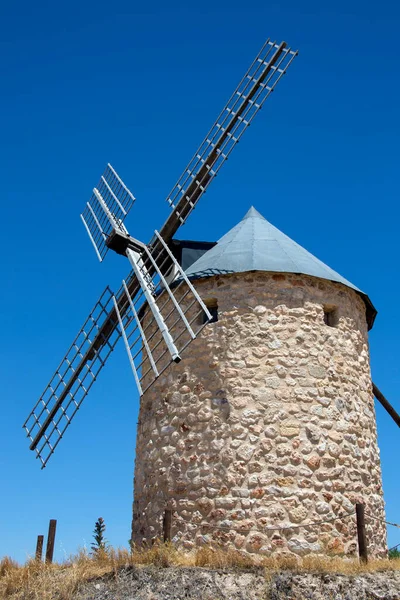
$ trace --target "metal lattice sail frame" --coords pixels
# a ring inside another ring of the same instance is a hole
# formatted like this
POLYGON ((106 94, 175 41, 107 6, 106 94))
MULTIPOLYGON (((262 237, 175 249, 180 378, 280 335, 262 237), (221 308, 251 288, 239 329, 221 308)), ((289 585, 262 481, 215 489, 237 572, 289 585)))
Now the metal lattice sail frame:
POLYGON ((114 297, 114 303, 126 348, 134 376, 140 395, 142 395, 173 361, 178 363, 184 350, 212 318, 208 309, 161 237, 157 230, 155 234, 161 246, 158 254, 153 255, 146 247, 139 261, 135 261, 135 256, 127 255, 134 268, 134 273, 140 285, 140 290, 135 297, 131 296, 125 281, 123 281, 123 288, 128 299, 128 309, 121 314, 117 301, 114 297), (163 274, 166 265, 171 265, 177 275, 171 287, 163 274), (151 267, 153 274, 145 285, 139 281, 150 272, 151 267), (124 316, 128 326, 124 326, 124 316))
POLYGON ((279 44, 267 40, 167 198, 172 210, 160 231, 156 231, 150 243, 146 245, 130 236, 124 222, 136 199, 109 163, 82 214, 81 218, 98 257, 101 262, 110 248, 127 257, 133 269, 116 295, 106 288, 54 375, 25 422, 24 427, 31 442, 30 449, 35 451, 44 468, 119 339, 123 337, 139 393, 144 393, 161 373, 174 361, 179 362, 184 351, 211 319, 210 313, 169 249, 172 237, 186 220, 248 127, 294 59, 297 53, 286 46, 285 41, 279 44))
POLYGON ((189 163, 167 197, 167 202, 172 208, 172 213, 160 231, 163 238, 168 241, 188 217, 212 180, 217 174, 239 140, 280 80, 298 53, 287 46, 285 42, 279 44, 267 40, 242 79, 189 163))
POLYGON ((47 386, 23 425, 31 442, 30 449, 35 450, 44 467, 55 449, 99 374, 120 337, 116 313, 112 314, 113 300, 113 293, 107 286, 87 318, 47 386))
POLYGON ((135 202, 135 198, 110 164, 108 163, 106 168, 97 186, 93 189, 93 193, 84 210, 80 216, 95 250, 98 259, 102 262, 109 249, 106 244, 108 238, 115 227, 123 228, 123 223, 130 210, 135 202))

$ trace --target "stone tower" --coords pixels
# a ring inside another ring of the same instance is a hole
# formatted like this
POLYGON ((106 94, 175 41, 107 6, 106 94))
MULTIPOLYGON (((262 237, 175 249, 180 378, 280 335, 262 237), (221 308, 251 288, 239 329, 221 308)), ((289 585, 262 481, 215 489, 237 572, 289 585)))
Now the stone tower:
POLYGON ((187 549, 213 541, 238 550, 267 555, 275 552, 300 554, 315 553, 349 555, 356 553, 355 502, 365 503, 370 555, 381 556, 387 551, 380 463, 368 350, 368 330, 372 327, 376 312, 368 296, 267 222, 253 207, 241 222, 186 270, 215 317, 186 351, 181 363, 170 366, 141 399, 137 442, 132 540, 140 545, 161 536, 164 510, 172 510, 172 539, 187 549))

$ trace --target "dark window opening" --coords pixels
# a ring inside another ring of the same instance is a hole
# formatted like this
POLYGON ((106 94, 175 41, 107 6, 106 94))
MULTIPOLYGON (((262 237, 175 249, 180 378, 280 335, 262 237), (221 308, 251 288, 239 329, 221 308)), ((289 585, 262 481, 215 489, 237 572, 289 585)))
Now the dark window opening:
POLYGON ((324 320, 325 324, 331 327, 337 327, 339 322, 338 312, 337 307, 329 305, 325 305, 327 306, 324 306, 324 320))
POLYGON ((201 322, 202 324, 209 323, 213 323, 218 321, 218 304, 216 298, 211 298, 213 299, 209 299, 203 300, 212 317, 210 321, 208 321, 208 317, 205 312, 202 312, 201 318, 201 322))
POLYGON ((186 270, 203 255, 203 254, 216 245, 216 242, 207 242, 183 240, 172 239, 170 243, 170 248, 174 256, 184 271, 186 270))

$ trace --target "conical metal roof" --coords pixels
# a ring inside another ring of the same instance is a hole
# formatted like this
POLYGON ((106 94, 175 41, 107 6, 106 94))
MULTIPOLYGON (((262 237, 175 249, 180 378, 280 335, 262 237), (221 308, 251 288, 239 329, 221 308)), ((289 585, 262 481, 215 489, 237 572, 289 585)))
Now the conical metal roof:
POLYGON ((253 271, 262 271, 304 274, 340 283, 356 291, 364 300, 367 310, 367 321, 370 329, 377 313, 367 295, 343 277, 314 256, 267 221, 255 208, 251 207, 242 220, 219 240, 216 245, 204 254, 186 270, 186 274, 192 279, 196 279, 221 274, 235 273, 253 271))

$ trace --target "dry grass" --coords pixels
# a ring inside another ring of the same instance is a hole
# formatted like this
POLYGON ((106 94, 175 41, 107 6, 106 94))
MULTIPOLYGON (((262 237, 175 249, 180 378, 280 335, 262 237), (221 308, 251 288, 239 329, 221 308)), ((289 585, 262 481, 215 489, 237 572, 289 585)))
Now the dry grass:
POLYGON ((156 544, 147 550, 111 550, 93 558, 82 551, 69 560, 61 564, 46 565, 32 560, 21 566, 11 559, 7 557, 0 561, 0 599, 7 600, 71 600, 78 587, 84 582, 106 576, 113 576, 119 569, 137 565, 153 565, 159 567, 201 567, 214 569, 227 568, 247 569, 252 568, 263 568, 268 579, 275 571, 288 570, 295 572, 346 574, 353 575, 368 572, 400 570, 400 559, 388 560, 372 560, 366 565, 361 565, 357 559, 351 560, 347 559, 311 556, 300 559, 286 556, 253 559, 236 551, 228 551, 210 547, 203 547, 191 553, 183 553, 170 544, 156 544))

